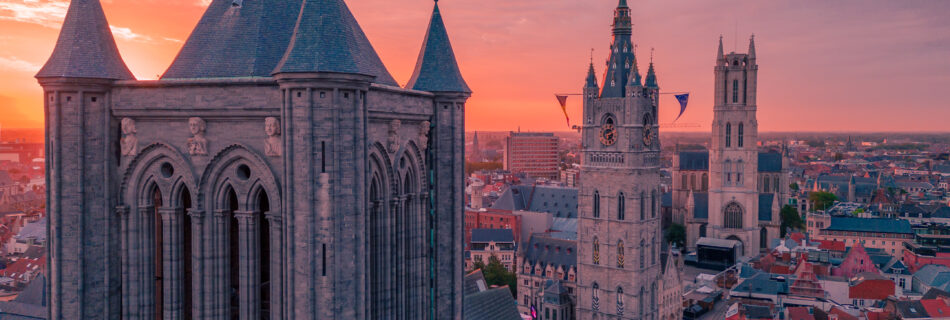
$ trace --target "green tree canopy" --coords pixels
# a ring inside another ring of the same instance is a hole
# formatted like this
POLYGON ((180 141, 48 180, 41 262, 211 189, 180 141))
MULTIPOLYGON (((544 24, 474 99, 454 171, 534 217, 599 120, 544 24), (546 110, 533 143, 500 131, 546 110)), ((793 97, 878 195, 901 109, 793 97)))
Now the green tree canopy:
POLYGON ((675 244, 677 247, 682 248, 684 247, 686 238, 686 231, 684 226, 677 223, 672 223, 664 232, 664 237, 667 242, 675 244))
POLYGON ((811 192, 809 195, 809 201, 812 205, 813 210, 825 210, 831 207, 838 198, 833 193, 821 191, 811 192))
POLYGON ((794 182, 789 185, 790 189, 790 190, 795 191, 797 192, 799 189, 799 184, 798 186, 797 182, 794 182))
POLYGON ((805 226, 804 222, 796 207, 786 205, 782 207, 780 212, 781 222, 781 237, 785 238, 787 229, 800 230, 804 230, 805 226))
POLYGON ((474 264, 474 269, 481 269, 486 281, 489 286, 503 286, 507 285, 514 297, 517 297, 517 274, 508 271, 496 256, 492 255, 489 259, 489 263, 487 265, 480 261, 476 261, 474 264))

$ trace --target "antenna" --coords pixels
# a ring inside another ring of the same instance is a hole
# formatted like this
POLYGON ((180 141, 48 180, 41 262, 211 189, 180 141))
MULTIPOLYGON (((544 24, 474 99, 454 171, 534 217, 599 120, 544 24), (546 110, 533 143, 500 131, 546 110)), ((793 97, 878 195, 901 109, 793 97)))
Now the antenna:
POLYGON ((593 64, 593 60, 594 48, 589 49, 591 50, 590 59, 591 64, 593 64))

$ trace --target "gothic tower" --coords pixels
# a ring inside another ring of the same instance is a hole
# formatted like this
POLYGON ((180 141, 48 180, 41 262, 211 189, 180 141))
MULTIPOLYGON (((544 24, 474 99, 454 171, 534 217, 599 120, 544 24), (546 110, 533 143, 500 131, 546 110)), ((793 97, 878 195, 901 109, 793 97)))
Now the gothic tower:
MULTIPOLYGON (((757 184, 757 174, 759 156, 757 146, 756 94, 757 69, 754 41, 750 40, 748 53, 723 53, 722 38, 720 40, 715 70, 715 88, 714 119, 712 125, 712 138, 709 156, 710 165, 709 198, 709 221, 708 236, 713 238, 739 240, 743 245, 744 256, 757 254, 762 234, 759 224, 759 199, 757 184)), ((767 227, 765 233, 769 232, 767 227)))
POLYGON ((656 117, 659 90, 652 62, 645 80, 641 82, 631 38, 632 26, 630 11, 625 0, 621 0, 615 11, 613 30, 614 38, 602 88, 598 88, 593 64, 590 66, 584 90, 582 148, 578 242, 578 262, 577 317, 581 319, 618 318, 644 318, 655 317, 657 310, 658 280, 661 274, 659 256, 661 237, 659 215, 659 144, 656 117))

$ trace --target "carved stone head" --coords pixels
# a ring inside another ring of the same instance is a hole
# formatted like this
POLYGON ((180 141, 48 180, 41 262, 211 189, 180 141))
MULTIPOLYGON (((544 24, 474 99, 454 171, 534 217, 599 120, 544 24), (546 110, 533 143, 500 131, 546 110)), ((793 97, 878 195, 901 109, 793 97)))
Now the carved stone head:
POLYGON ((281 135, 280 128, 280 123, 278 119, 274 117, 267 117, 265 120, 265 132, 269 137, 273 137, 281 135))
POLYGON ((123 118, 121 121, 121 125, 122 133, 125 135, 132 135, 137 133, 137 131, 135 125, 135 120, 134 120, 130 118, 123 118))
POLYGON ((204 134, 206 129, 206 122, 202 119, 197 117, 193 117, 189 119, 189 126, 190 130, 193 135, 197 135, 204 134))

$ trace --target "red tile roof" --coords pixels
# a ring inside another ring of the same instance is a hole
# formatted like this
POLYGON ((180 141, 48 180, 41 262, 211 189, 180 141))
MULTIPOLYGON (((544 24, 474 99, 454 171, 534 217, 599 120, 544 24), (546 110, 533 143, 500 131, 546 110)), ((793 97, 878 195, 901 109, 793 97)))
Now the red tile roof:
POLYGON ((809 307, 788 307, 788 320, 815 320, 815 318, 809 307))
POLYGON ((940 318, 950 318, 950 307, 943 300, 939 299, 926 299, 920 301, 931 318, 939 319, 940 318))

